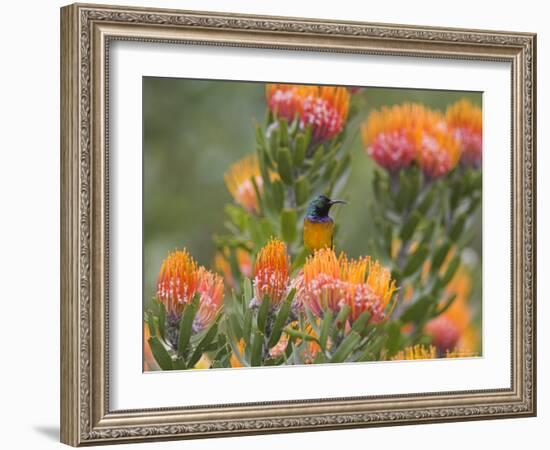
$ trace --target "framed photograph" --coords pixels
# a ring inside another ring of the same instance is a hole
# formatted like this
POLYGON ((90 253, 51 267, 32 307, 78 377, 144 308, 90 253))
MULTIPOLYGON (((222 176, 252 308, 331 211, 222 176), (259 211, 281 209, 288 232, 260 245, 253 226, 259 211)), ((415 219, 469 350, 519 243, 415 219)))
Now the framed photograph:
POLYGON ((535 257, 536 38, 534 34, 180 11, 77 4, 61 8, 62 319, 61 340, 61 441, 74 446, 96 444, 532 416, 536 414, 535 257))

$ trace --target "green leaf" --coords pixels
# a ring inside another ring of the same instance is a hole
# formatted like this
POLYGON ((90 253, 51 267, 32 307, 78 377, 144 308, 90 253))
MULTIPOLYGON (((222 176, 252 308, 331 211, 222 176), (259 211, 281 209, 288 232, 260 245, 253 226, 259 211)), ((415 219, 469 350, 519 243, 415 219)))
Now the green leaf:
POLYGON ((252 346, 251 359, 251 366, 255 367, 261 365, 262 358, 263 344, 263 334, 259 331, 254 334, 252 346))
POLYGON ((408 242, 413 235, 422 217, 417 211, 413 211, 408 220, 406 221, 401 230, 400 237, 403 242, 408 242))
POLYGON ((301 206, 308 201, 310 194, 310 185, 307 177, 303 175, 297 179, 295 186, 295 190, 296 202, 297 206, 301 206))
POLYGON ((148 341, 153 355, 156 361, 159 365, 162 370, 169 370, 173 369, 172 358, 168 352, 156 336, 151 336, 148 341))
POLYGON ((432 260, 431 267, 431 272, 436 273, 439 269, 444 261, 451 247, 451 243, 449 241, 445 241, 438 247, 434 253, 432 260))
POLYGON ((270 133, 269 140, 269 148, 270 146, 271 155, 276 159, 277 155, 279 147, 279 130, 277 129, 272 129, 270 133))
POLYGON ((278 312, 273 325, 270 338, 269 337, 268 347, 271 348, 276 345, 279 341, 282 334, 283 327, 284 327, 288 318, 290 311, 293 298, 296 291, 295 289, 291 289, 291 295, 289 294, 281 306, 278 312))
POLYGON ((283 147, 287 147, 289 144, 289 139, 288 124, 287 120, 283 118, 279 120, 279 130, 280 146, 283 147))
POLYGON ((330 160, 325 169, 325 171, 323 175, 323 179, 326 181, 330 180, 335 172, 338 164, 336 160, 330 160))
POLYGON ((466 214, 462 214, 457 218, 456 219, 454 223, 449 232, 449 238, 454 241, 457 241, 460 237, 464 228, 467 217, 467 215, 466 214))
POLYGON ((418 211, 423 215, 425 215, 428 211, 432 205, 435 197, 435 191, 436 190, 430 189, 423 197, 420 203, 417 208, 418 211))
POLYGON ((154 315, 150 312, 146 315, 146 321, 149 331, 150 336, 156 336, 157 334, 157 328, 155 324, 155 319, 154 315))
POLYGON ((399 188, 395 197, 395 205, 398 211, 403 211, 405 207, 409 204, 409 194, 411 190, 411 184, 406 170, 401 170, 399 173, 399 188))
POLYGON ((243 329, 243 338, 245 342, 247 345, 251 345, 251 341, 250 337, 252 329, 252 314, 251 309, 247 308, 244 314, 243 329))
POLYGON ((199 305, 200 294, 196 293, 191 303, 185 307, 180 323, 178 345, 178 355, 184 355, 187 353, 187 349, 192 332, 192 328, 194 319, 199 305))
POLYGON ((262 301, 258 310, 257 323, 258 329, 263 333, 265 333, 265 329, 270 306, 270 299, 267 295, 263 297, 262 301))
POLYGON ((278 212, 284 207, 284 187, 281 181, 277 179, 272 182, 271 191, 272 202, 274 207, 275 211, 278 212))
POLYGON ((461 259, 460 255, 456 255, 451 261, 448 266, 443 276, 440 280, 442 286, 446 286, 451 280, 455 274, 460 264, 461 259))
POLYGON ((406 277, 410 276, 417 272, 417 271, 421 266, 426 259, 429 251, 428 246, 420 245, 412 255, 408 259, 403 271, 402 276, 406 277))
POLYGON ((292 243, 296 239, 296 235, 297 217, 297 213, 295 209, 284 209, 281 213, 281 229, 283 240, 288 243, 292 243))
POLYGON ((400 318, 404 322, 408 322, 419 323, 425 319, 429 314, 429 312, 435 303, 434 297, 430 296, 425 296, 420 298, 408 307, 403 313, 400 318))
POLYGON ((259 207, 260 215, 264 210, 265 206, 263 197, 255 177, 250 177, 250 181, 253 187, 258 204, 258 209, 259 207))
POLYGON ((330 360, 331 363, 339 363, 345 361, 348 356, 353 352, 356 346, 361 340, 361 336, 355 331, 351 331, 342 342, 336 351, 332 356, 330 360))
POLYGON ((278 172, 281 178, 287 185, 291 185, 293 182, 293 169, 290 151, 287 147, 283 147, 278 150, 277 157, 278 172))
POLYGON ((182 358, 177 358, 172 362, 174 371, 175 370, 183 370, 187 369, 185 362, 182 358))
POLYGON ((390 355, 394 354, 399 350, 401 342, 401 323, 398 321, 393 321, 388 324, 388 337, 386 343, 386 347, 390 355))
POLYGON ((305 159, 306 153, 306 138, 304 134, 301 133, 297 135, 295 142, 294 155, 294 165, 299 168, 303 163, 305 159))
POLYGON ((264 133, 262 127, 258 125, 257 124, 255 128, 256 140, 257 144, 260 146, 262 150, 266 150, 267 148, 267 142, 266 142, 264 133))
POLYGON ((354 322, 351 329, 355 331, 361 335, 364 330, 364 329, 367 325, 371 315, 369 311, 364 311, 354 322))
POLYGON ((327 342, 329 333, 333 318, 333 312, 329 310, 325 312, 323 319, 321 323, 319 338, 319 343, 322 350, 326 352, 327 346, 327 342))
POLYGON ((200 359, 208 346, 212 343, 218 332, 218 323, 220 315, 219 314, 215 321, 210 327, 203 337, 199 342, 188 363, 188 367, 193 367, 200 359))
POLYGON ((252 283, 250 279, 246 277, 243 281, 243 286, 244 300, 247 307, 248 305, 252 299, 252 283))
POLYGON ((340 159, 339 163, 334 174, 334 178, 336 179, 343 175, 349 166, 351 162, 351 155, 348 153, 340 159))
POLYGON ((316 337, 290 327, 286 327, 283 331, 291 337, 304 340, 305 341, 312 341, 318 343, 319 343, 319 341, 316 337))
POLYGON ((308 173, 312 174, 318 170, 321 164, 324 153, 324 146, 320 145, 317 149, 313 155, 312 162, 311 166, 308 173))
POLYGON ((343 327, 346 321, 351 310, 350 306, 346 304, 344 304, 341 308, 336 318, 336 326, 339 328, 343 327))

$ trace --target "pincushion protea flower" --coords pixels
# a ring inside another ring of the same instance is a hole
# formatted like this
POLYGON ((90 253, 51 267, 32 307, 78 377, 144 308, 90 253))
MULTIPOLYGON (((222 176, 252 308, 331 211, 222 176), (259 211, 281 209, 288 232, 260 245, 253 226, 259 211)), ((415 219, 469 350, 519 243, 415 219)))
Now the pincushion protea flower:
POLYGON ((301 307, 308 308, 315 316, 322 317, 326 309, 337 312, 346 304, 350 307, 349 321, 353 322, 365 311, 369 311, 372 322, 378 323, 386 319, 386 307, 389 303, 395 290, 395 283, 391 278, 389 271, 381 267, 379 263, 371 261, 370 257, 361 258, 357 260, 349 259, 343 254, 338 258, 332 249, 320 249, 307 259, 301 273, 296 281, 297 293, 297 302, 301 307))
POLYGON ((254 267, 254 303, 259 304, 265 296, 269 297, 272 307, 277 307, 286 297, 288 291, 290 279, 290 261, 287 252, 286 244, 277 239, 273 238, 260 250, 257 256, 254 267))
POLYGON ((415 160, 428 178, 437 178, 451 171, 457 164, 460 154, 458 143, 452 133, 446 129, 443 116, 439 113, 431 110, 419 104, 404 103, 372 112, 361 128, 363 141, 367 154, 373 158, 378 164, 391 172, 396 172, 401 169, 410 166, 415 160))
POLYGON ((348 89, 344 87, 279 84, 266 84, 266 91, 267 105, 276 117, 286 119, 290 122, 298 118, 300 128, 304 128, 310 124, 312 128, 312 137, 317 142, 330 140, 342 131, 348 116, 350 95, 348 89))
POLYGON ((416 161, 426 176, 433 179, 443 176, 450 172, 457 164, 460 158, 460 148, 457 140, 444 124, 443 117, 440 113, 428 110, 415 130, 415 136, 417 148, 416 155, 416 161))
POLYGON ((260 170, 258 160, 256 155, 249 155, 234 163, 227 171, 224 176, 226 186, 236 203, 240 205, 247 211, 251 213, 258 213, 259 209, 258 200, 252 180, 253 178, 261 194, 263 187, 263 180, 260 174, 260 170))
POLYGON ((461 162, 467 165, 480 168, 482 159, 482 112, 480 107, 475 106, 465 98, 448 107, 445 117, 447 126, 459 142, 461 150, 461 162))
POLYGON ((185 248, 181 251, 177 250, 169 254, 167 258, 162 262, 157 284, 157 298, 163 303, 167 313, 169 321, 176 322, 180 319, 184 309, 193 299, 195 295, 199 293, 199 307, 196 314, 193 328, 196 332, 209 325, 221 307, 224 294, 224 285, 222 277, 209 271, 198 265, 185 248))
POLYGON ((413 162, 416 151, 414 136, 414 110, 419 105, 404 104, 394 106, 390 108, 385 107, 378 111, 373 111, 361 128, 363 143, 369 156, 375 160, 377 164, 392 172, 408 166, 413 162))

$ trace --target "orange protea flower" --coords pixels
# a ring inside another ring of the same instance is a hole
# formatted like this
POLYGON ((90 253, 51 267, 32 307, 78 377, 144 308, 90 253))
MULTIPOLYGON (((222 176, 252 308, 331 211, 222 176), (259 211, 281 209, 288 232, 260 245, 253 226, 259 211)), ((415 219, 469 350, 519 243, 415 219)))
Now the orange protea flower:
POLYGON ((458 141, 461 149, 461 160, 464 164, 478 168, 480 167, 482 159, 482 112, 480 107, 475 106, 465 98, 448 107, 445 117, 447 126, 454 135, 458 141))
POLYGON ((460 351, 468 352, 472 350, 473 339, 466 339, 469 335, 469 330, 471 322, 471 312, 468 301, 471 290, 471 281, 470 276, 466 270, 461 266, 446 289, 446 294, 451 295, 456 294, 456 298, 448 309, 442 314, 428 322, 425 327, 425 332, 432 337, 432 344, 435 345, 440 352, 445 352, 453 349, 460 351))
POLYGON ((177 250, 169 254, 167 258, 162 262, 157 284, 157 298, 162 301, 171 320, 179 320, 186 305, 190 303, 196 294, 200 294, 199 307, 195 320, 194 329, 198 330, 209 324, 221 307, 224 293, 224 286, 222 277, 207 270, 203 267, 200 267, 185 249, 181 251, 177 250))
MULTIPOLYGON (((237 286, 231 270, 231 266, 228 260, 229 254, 229 250, 225 248, 224 252, 217 252, 214 258, 214 266, 216 271, 222 274, 227 285, 233 288, 237 286)), ((237 248, 235 252, 238 267, 240 272, 244 277, 249 278, 252 276, 252 262, 250 253, 242 248, 237 248)))
POLYGON ((437 178, 447 174, 455 167, 460 158, 460 149, 458 141, 445 125, 441 114, 437 112, 429 111, 425 115, 415 130, 415 137, 417 150, 415 156, 417 162, 426 176, 430 178, 437 178))
POLYGON ((259 211, 258 199, 253 184, 253 178, 261 194, 263 187, 263 180, 260 174, 260 170, 258 160, 256 155, 248 155, 231 166, 224 175, 224 179, 226 186, 236 203, 240 205, 249 212, 258 213, 259 211))
POLYGON ((307 259, 296 283, 297 289, 297 302, 300 306, 309 308, 315 316, 322 317, 325 310, 329 309, 337 313, 345 303, 351 308, 349 319, 351 323, 355 320, 365 311, 370 311, 372 322, 380 322, 386 319, 386 307, 389 303, 395 290, 395 283, 391 278, 388 270, 380 266, 378 262, 373 262, 368 256, 357 260, 348 259, 343 253, 338 259, 333 249, 319 249, 307 259))
POLYGON ((279 118, 285 118, 290 122, 298 118, 301 129, 311 124, 313 139, 318 142, 332 139, 342 131, 348 116, 350 95, 348 89, 343 87, 281 84, 266 84, 266 96, 269 109, 279 118))
POLYGON ((396 105, 390 108, 385 107, 378 111, 373 111, 361 128, 363 143, 366 149, 368 155, 372 158, 381 166, 392 172, 408 166, 413 162, 416 151, 415 147, 414 132, 415 123, 413 109, 419 106, 406 103, 402 105, 396 105))
POLYGON ((457 141, 452 134, 446 129, 442 115, 419 104, 404 103, 372 112, 361 128, 364 145, 368 154, 381 166, 391 172, 395 172, 410 165, 416 161, 428 177, 435 178, 444 175, 454 168, 460 155, 457 141))
POLYGON ((257 256, 254 267, 254 288, 255 302, 259 304, 265 295, 269 296, 272 306, 276 307, 284 300, 287 294, 290 279, 289 275, 290 269, 290 262, 285 243, 273 237, 260 251, 257 256))

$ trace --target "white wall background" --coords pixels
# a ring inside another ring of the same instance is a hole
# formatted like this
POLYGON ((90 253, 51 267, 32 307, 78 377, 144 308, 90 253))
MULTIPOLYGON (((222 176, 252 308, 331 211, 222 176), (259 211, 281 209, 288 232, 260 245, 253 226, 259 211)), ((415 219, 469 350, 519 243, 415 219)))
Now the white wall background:
MULTIPOLYGON (((29 2, 7 2, 2 6, 0 92, 0 281, 0 330, 1 340, 0 407, 2 448, 58 449, 59 381, 59 8, 65 3, 55 0, 29 2)), ((549 290, 544 282, 550 262, 544 256, 550 249, 550 241, 543 231, 549 229, 550 213, 545 193, 550 191, 550 177, 544 177, 544 169, 549 167, 547 124, 550 120, 550 96, 546 82, 550 77, 548 14, 543 1, 527 0, 521 2, 465 0, 458 2, 392 0, 383 2, 362 2, 351 0, 332 2, 279 0, 275 1, 223 0, 133 0, 117 2, 131 5, 367 21, 539 32, 538 39, 538 149, 539 198, 538 225, 538 268, 539 416, 535 418, 311 433, 150 444, 141 444, 139 448, 237 449, 334 448, 345 443, 355 447, 390 448, 457 449, 490 447, 502 449, 525 448, 546 448, 544 437, 550 425, 549 358, 547 348, 550 338, 545 322, 550 310, 546 300, 549 290)))

